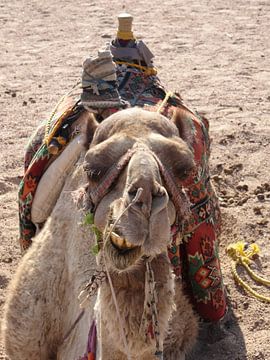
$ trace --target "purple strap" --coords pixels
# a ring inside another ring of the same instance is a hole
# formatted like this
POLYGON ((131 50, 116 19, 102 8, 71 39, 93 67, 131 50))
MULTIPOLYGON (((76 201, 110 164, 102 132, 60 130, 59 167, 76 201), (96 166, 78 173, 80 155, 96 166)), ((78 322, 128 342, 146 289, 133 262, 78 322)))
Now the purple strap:
POLYGON ((87 351, 88 353, 91 352, 95 354, 96 354, 97 332, 96 324, 95 320, 93 320, 89 331, 87 347, 87 351))
POLYGON ((91 354, 93 355, 93 359, 95 359, 97 343, 97 331, 96 324, 95 320, 93 320, 89 331, 88 336, 87 347, 86 352, 83 357, 80 357, 79 360, 87 360, 89 359, 88 355, 91 354))

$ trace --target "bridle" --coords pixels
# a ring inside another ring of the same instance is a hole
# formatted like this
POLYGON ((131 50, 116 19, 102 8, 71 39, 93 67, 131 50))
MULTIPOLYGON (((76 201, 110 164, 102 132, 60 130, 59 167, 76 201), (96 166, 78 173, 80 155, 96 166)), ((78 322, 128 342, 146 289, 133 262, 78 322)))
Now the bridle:
MULTIPOLYGON (((179 221, 182 223, 189 218, 190 214, 190 203, 186 193, 183 188, 178 186, 174 179, 171 173, 162 163, 156 154, 148 148, 145 144, 141 143, 135 143, 131 149, 130 149, 119 159, 117 163, 112 165, 98 185, 97 185, 88 192, 88 201, 91 203, 87 206, 89 207, 93 213, 102 199, 109 191, 112 185, 127 165, 136 152, 140 151, 144 151, 148 153, 153 157, 157 164, 161 174, 164 181, 165 187, 168 192, 175 207, 179 221)), ((86 162, 83 166, 86 173, 90 170, 89 169, 86 162)))

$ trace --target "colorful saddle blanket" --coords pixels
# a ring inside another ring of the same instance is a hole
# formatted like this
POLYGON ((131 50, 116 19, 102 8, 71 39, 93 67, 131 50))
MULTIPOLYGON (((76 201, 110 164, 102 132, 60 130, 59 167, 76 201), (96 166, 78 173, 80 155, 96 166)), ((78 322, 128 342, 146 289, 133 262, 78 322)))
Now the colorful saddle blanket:
MULTIPOLYGON (((190 200, 192 216, 189 222, 180 225, 184 227, 184 240, 181 245, 177 245, 174 238, 174 244, 167 250, 177 278, 181 277, 186 290, 197 311, 202 318, 209 321, 217 321, 224 316, 226 309, 226 300, 222 277, 218 252, 218 235, 220 231, 221 218, 217 198, 211 184, 208 165, 210 152, 210 144, 208 132, 208 120, 194 113, 185 107, 180 97, 175 95, 169 98, 162 111, 165 116, 175 107, 181 107, 190 126, 192 134, 192 146, 196 165, 196 169, 183 184, 190 200)), ((44 172, 55 157, 48 150, 48 146, 44 143, 45 127, 48 131, 48 126, 43 125, 36 132, 28 144, 25 157, 25 174, 19 188, 20 245, 24 251, 29 247, 36 232, 36 226, 31 220, 31 208, 38 183, 44 172)), ((122 98, 127 101, 133 106, 157 106, 164 99, 166 92, 155 75, 147 76, 143 72, 133 68, 124 68, 120 66, 118 70, 119 91, 122 98)), ((55 114, 50 125, 49 132, 61 120, 61 124, 53 136, 61 137, 64 128, 66 138, 71 138, 72 134, 67 131, 70 125, 85 111, 81 104, 77 102, 70 105, 60 115, 55 114)))

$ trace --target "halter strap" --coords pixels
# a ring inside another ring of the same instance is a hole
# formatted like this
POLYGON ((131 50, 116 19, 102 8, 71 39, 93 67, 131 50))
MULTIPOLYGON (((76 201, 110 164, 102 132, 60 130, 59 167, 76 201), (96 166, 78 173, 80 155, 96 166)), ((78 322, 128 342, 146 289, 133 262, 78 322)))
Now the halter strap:
MULTIPOLYGON (((90 191, 89 196, 94 208, 95 209, 100 201, 106 194, 113 183, 119 176, 123 170, 127 165, 134 154, 138 151, 145 151, 149 153, 153 157, 156 162, 158 166, 165 183, 167 189, 171 196, 173 202, 178 214, 180 220, 184 220, 188 218, 190 214, 190 203, 186 193, 182 187, 177 186, 172 176, 168 170, 164 166, 156 154, 151 151, 148 147, 141 143, 136 143, 133 147, 126 152, 119 160, 118 162, 111 167, 105 175, 102 181, 94 188, 90 191)), ((87 167, 85 167, 86 173, 87 171, 87 167)))

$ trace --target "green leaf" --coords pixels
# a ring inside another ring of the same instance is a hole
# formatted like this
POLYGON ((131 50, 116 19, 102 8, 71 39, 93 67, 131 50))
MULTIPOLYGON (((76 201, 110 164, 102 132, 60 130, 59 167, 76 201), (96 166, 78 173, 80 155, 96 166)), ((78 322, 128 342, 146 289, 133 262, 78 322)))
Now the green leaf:
POLYGON ((100 248, 99 249, 99 244, 95 244, 91 249, 92 254, 96 256, 98 255, 100 248))
POLYGON ((83 225, 89 226, 91 227, 91 231, 94 233, 96 241, 96 243, 91 249, 92 254, 97 255, 100 249, 99 242, 103 241, 102 240, 102 233, 97 227, 94 223, 94 214, 90 212, 88 212, 85 216, 83 221, 83 225))
POLYGON ((84 220, 83 224, 86 225, 93 225, 94 223, 94 214, 90 212, 86 214, 84 220))
POLYGON ((97 242, 99 242, 102 238, 102 233, 94 224, 92 227, 92 230, 96 237, 97 242))

